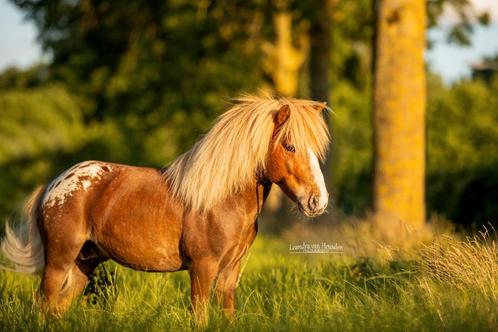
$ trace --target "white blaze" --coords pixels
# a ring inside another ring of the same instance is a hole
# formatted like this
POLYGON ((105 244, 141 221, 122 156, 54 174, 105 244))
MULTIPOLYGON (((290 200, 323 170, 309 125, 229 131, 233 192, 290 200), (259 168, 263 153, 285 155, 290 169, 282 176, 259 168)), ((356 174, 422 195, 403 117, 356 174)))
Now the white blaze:
POLYGON ((310 166, 315 182, 319 188, 320 192, 319 203, 319 208, 325 208, 328 203, 328 193, 325 184, 324 177, 321 170, 318 159, 310 148, 308 151, 309 154, 310 166))
POLYGON ((42 204, 47 207, 60 205, 77 190, 82 190, 87 191, 91 185, 93 181, 100 180, 103 172, 102 166, 106 166, 111 171, 111 167, 110 165, 97 162, 88 161, 80 163, 65 171, 50 183, 44 196, 42 204), (69 178, 68 175, 72 173, 73 173, 69 178))

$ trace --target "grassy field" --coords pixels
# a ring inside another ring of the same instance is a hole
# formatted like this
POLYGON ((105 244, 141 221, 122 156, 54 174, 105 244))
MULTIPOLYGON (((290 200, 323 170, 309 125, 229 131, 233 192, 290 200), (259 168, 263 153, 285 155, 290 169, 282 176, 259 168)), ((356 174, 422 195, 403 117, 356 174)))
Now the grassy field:
MULTIPOLYGON (((231 322, 224 319, 220 309, 214 307, 210 309, 208 330, 236 331, 293 330, 297 331, 326 330, 336 331, 389 330, 467 330, 496 330, 498 326, 498 257, 495 242, 487 236, 471 239, 458 240, 453 237, 442 237, 408 251, 384 250, 384 254, 365 257, 346 254, 340 255, 289 255, 289 241, 279 238, 259 236, 251 249, 237 293, 238 312, 235 320, 231 322)), ((108 274, 115 274, 115 283, 104 287, 94 286, 93 294, 82 297, 62 320, 44 319, 33 300, 39 283, 39 277, 0 271, 0 330, 97 331, 187 330, 196 329, 190 313, 188 276, 186 272, 163 274, 135 272, 108 261, 105 265, 108 274)))

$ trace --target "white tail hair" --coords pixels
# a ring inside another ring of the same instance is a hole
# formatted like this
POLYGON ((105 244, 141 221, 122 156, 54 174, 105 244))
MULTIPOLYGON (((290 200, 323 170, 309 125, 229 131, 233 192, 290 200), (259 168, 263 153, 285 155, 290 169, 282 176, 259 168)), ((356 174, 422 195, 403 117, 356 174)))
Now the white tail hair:
POLYGON ((25 206, 22 220, 14 229, 10 227, 8 220, 5 227, 5 236, 1 242, 1 248, 4 256, 13 263, 14 267, 0 265, 0 269, 5 270, 33 274, 41 271, 44 265, 44 249, 37 223, 38 209, 40 198, 44 191, 44 187, 39 187, 32 193, 25 206))

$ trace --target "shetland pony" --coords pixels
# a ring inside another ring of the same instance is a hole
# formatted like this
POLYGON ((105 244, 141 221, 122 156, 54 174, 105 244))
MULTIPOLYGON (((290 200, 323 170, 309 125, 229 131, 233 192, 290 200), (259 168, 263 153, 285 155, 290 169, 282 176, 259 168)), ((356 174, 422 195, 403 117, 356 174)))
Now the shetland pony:
POLYGON ((239 279, 241 260, 254 240, 257 232, 257 217, 273 184, 277 185, 295 202, 302 213, 310 217, 322 215, 328 203, 328 195, 319 163, 324 157, 329 140, 329 133, 321 113, 327 107, 323 103, 305 100, 267 97, 245 96, 235 101, 234 106, 221 115, 210 131, 188 151, 179 157, 167 168, 161 169, 138 167, 99 161, 85 161, 74 166, 61 174, 49 184, 36 190, 26 206, 26 222, 14 231, 6 225, 6 235, 2 242, 3 254, 12 261, 17 271, 31 273, 42 270, 41 295, 44 307, 52 313, 62 314, 74 298, 81 294, 91 274, 100 263, 109 259, 136 270, 164 272, 188 270, 191 281, 191 297, 193 310, 198 320, 204 320, 210 293, 214 290, 228 317, 234 314, 234 291, 239 279))

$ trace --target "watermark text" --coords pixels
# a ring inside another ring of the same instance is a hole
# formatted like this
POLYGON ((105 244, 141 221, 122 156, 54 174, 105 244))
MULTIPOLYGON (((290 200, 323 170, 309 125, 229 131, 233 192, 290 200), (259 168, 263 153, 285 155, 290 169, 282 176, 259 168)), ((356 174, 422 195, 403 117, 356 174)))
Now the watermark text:
POLYGON ((342 245, 336 243, 332 244, 325 242, 319 242, 313 243, 304 241, 301 243, 293 244, 289 244, 289 253, 294 254, 340 254, 344 251, 342 245))

